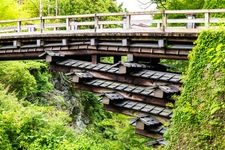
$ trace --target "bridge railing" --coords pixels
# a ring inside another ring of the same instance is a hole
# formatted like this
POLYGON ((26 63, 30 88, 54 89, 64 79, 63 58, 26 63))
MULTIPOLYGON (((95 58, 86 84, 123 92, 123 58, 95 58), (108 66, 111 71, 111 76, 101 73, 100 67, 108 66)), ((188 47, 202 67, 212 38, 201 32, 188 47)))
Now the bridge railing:
POLYGON ((169 31, 194 31, 198 32, 202 29, 219 26, 220 23, 225 23, 225 9, 212 9, 210 10, 171 10, 136 12, 109 13, 97 14, 93 14, 77 15, 46 17, 26 19, 14 20, 6 20, 0 21, 0 34, 11 33, 38 32, 36 33, 53 32, 104 32, 120 32, 136 31, 140 32, 169 31))

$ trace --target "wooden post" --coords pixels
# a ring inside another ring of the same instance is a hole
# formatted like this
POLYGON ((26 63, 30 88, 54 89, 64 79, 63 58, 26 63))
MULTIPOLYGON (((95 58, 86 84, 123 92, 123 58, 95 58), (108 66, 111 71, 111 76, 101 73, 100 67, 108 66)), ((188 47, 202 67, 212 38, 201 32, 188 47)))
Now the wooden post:
POLYGON ((210 14, 211 13, 207 12, 203 15, 205 15, 205 27, 208 28, 209 28, 210 18, 210 14))
POLYGON ((127 15, 126 18, 126 28, 128 31, 131 27, 131 15, 127 15))
POLYGON ((66 18, 66 30, 69 31, 70 31, 70 18, 66 18))
POLYGON ((20 21, 18 21, 17 26, 17 32, 21 32, 21 31, 22 27, 21 29, 22 22, 20 21))
POLYGON ((134 60, 134 55, 132 54, 127 54, 127 62, 133 62, 134 60))
POLYGON ((163 10, 162 13, 162 30, 164 33, 167 26, 167 16, 165 12, 165 10, 163 10))
POLYGON ((66 46, 67 44, 68 46, 68 39, 62 39, 62 45, 66 46))
POLYGON ((13 47, 17 48, 21 46, 21 42, 17 40, 14 40, 13 43, 13 47))
POLYGON ((43 41, 39 39, 36 41, 38 47, 40 47, 44 45, 44 41, 43 41))
POLYGON ((129 39, 122 39, 122 46, 129 46, 129 39))
POLYGON ((158 47, 160 48, 164 48, 165 46, 165 40, 164 39, 160 39, 159 41, 158 39, 158 47))
POLYGON ((104 29, 104 25, 102 23, 100 26, 100 29, 104 29))
POLYGON ((95 38, 91 38, 93 39, 90 39, 90 45, 92 46, 96 46, 97 44, 97 40, 95 38))
POLYGON ((78 30, 78 22, 76 20, 74 23, 74 30, 78 30))
POLYGON ((100 57, 97 55, 91 55, 92 63, 95 64, 99 63, 100 57))
POLYGON ((99 19, 96 13, 95 15, 94 20, 95 24, 94 22, 94 27, 95 33, 99 28, 99 24, 98 23, 99 19))
POLYGON ((44 31, 44 20, 41 16, 40 18, 40 32, 43 33, 44 31))
POLYGON ((130 29, 131 25, 131 15, 127 15, 127 13, 123 18, 123 29, 127 30, 130 29))

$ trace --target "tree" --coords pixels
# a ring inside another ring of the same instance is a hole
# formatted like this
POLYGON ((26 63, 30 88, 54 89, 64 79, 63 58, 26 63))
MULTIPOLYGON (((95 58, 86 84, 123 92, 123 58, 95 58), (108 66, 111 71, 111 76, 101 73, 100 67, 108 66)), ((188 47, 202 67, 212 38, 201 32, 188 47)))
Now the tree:
MULTIPOLYGON (((117 6, 116 2, 112 0, 94 0, 96 1, 90 0, 59 0, 61 1, 55 0, 42 0, 43 8, 43 16, 53 15, 57 14, 58 15, 65 15, 84 14, 96 13, 109 12, 117 12, 122 10, 122 8, 121 6, 117 6)), ((23 10, 29 13, 32 17, 36 17, 39 16, 39 0, 24 0, 22 6, 23 6, 23 10)))
POLYGON ((19 6, 21 5, 18 5, 16 0, 0 0, 0 20, 13 19, 14 19, 27 16, 29 15, 25 12, 21 10, 23 9, 19 6))
POLYGON ((225 0, 151 0, 146 4, 145 2, 145 5, 152 3, 156 3, 159 9, 160 8, 164 8, 168 10, 173 10, 196 9, 209 9, 224 8, 225 6, 225 0))

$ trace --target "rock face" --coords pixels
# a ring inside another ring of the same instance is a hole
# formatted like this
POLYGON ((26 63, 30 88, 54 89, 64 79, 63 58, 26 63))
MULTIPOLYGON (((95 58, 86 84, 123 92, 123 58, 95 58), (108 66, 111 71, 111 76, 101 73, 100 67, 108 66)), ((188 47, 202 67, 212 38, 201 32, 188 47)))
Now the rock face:
POLYGON ((63 73, 53 73, 53 77, 52 81, 54 85, 54 90, 49 93, 46 95, 44 96, 51 102, 47 102, 55 106, 59 109, 62 109, 68 112, 73 121, 73 126, 77 127, 75 128, 77 132, 82 132, 86 127, 86 126, 90 121, 88 117, 84 112, 83 108, 82 103, 78 95, 72 86, 71 82, 68 79, 63 73))

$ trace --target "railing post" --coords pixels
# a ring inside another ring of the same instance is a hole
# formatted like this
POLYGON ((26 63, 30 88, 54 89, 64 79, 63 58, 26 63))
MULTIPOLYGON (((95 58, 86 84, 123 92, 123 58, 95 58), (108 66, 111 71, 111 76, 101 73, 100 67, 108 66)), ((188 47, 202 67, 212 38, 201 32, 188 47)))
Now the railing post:
POLYGON ((22 27, 20 26, 22 26, 22 22, 20 21, 18 21, 17 26, 17 32, 21 32, 22 27))
POLYGON ((74 30, 78 30, 79 29, 78 24, 78 22, 76 20, 74 23, 74 30))
POLYGON ((164 33, 167 26, 167 15, 164 9, 162 12, 162 30, 164 33))
POLYGON ((66 18, 66 30, 69 31, 71 30, 70 25, 70 18, 66 18))
POLYGON ((204 16, 205 14, 205 27, 208 28, 209 28, 210 18, 210 13, 209 12, 205 12, 204 16))
POLYGON ((44 24, 45 22, 43 18, 41 16, 40 18, 40 32, 43 33, 44 31, 44 24))
POLYGON ((131 28, 131 15, 127 14, 123 17, 123 29, 126 29, 127 30, 131 28))
POLYGON ((94 27, 95 33, 99 28, 99 23, 98 25, 99 19, 97 14, 95 14, 94 19, 94 27))

